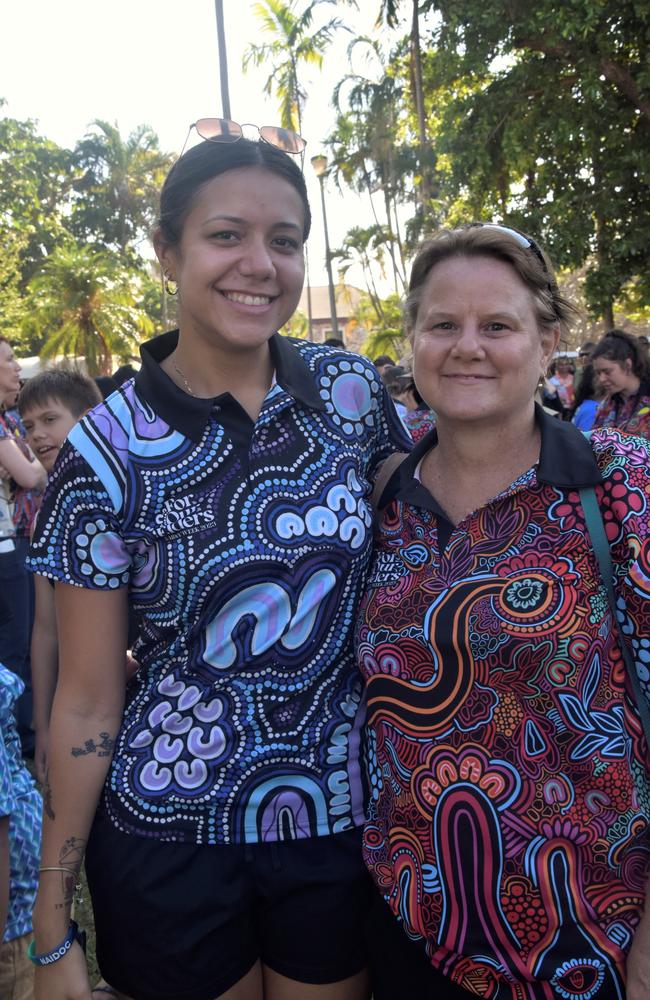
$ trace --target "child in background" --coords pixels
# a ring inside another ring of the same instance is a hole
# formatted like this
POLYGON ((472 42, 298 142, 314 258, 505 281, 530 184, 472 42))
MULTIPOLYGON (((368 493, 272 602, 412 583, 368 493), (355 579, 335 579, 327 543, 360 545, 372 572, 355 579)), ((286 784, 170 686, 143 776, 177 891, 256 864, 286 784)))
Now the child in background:
MULTIPOLYGON (((41 830, 41 798, 28 771, 22 762, 20 742, 13 712, 15 703, 23 690, 23 682, 11 671, 0 664, 0 997, 4 1000, 33 1000, 33 967, 27 956, 27 949, 32 937, 32 911, 37 888, 41 830)), ((2 594, 0 596, 0 626, 3 620, 2 594)))
MULTIPOLYGON (((69 431, 86 412, 102 400, 101 394, 94 381, 78 371, 62 368, 47 370, 28 380, 20 394, 18 406, 29 444, 49 475, 69 431)), ((58 675, 58 642, 53 587, 44 577, 35 576, 36 606, 31 646, 32 683, 33 689, 33 720, 35 732, 35 752, 34 757, 36 777, 43 784, 45 780, 49 719, 58 675)))

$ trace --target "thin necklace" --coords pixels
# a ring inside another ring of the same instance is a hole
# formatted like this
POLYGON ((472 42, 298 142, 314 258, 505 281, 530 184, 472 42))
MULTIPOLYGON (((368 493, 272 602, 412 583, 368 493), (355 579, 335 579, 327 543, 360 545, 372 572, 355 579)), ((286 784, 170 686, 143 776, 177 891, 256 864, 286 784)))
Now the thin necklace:
POLYGON ((185 390, 192 396, 196 398, 196 395, 190 385, 185 375, 182 371, 178 366, 173 355, 171 359, 174 368, 177 373, 181 378, 183 382, 185 390))

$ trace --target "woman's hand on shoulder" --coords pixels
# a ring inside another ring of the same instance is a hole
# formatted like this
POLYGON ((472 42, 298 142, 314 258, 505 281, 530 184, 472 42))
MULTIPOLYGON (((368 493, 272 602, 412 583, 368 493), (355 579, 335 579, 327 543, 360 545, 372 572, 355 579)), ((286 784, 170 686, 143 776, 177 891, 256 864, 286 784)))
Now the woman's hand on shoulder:
POLYGON ((47 475, 41 463, 29 452, 30 457, 26 457, 12 438, 6 437, 0 440, 0 462, 6 471, 15 481, 18 485, 25 489, 41 489, 46 485, 47 475))

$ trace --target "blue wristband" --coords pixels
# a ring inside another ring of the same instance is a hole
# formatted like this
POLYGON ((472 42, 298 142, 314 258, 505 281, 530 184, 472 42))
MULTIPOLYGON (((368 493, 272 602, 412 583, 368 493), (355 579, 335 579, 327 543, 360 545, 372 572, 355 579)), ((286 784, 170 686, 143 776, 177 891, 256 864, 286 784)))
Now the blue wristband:
POLYGON ((49 952, 40 954, 35 954, 35 940, 30 943, 27 954, 31 962, 38 966, 47 966, 56 962, 63 958, 69 951, 75 941, 78 941, 85 951, 85 932, 79 930, 77 923, 73 920, 71 920, 65 939, 53 950, 49 952))

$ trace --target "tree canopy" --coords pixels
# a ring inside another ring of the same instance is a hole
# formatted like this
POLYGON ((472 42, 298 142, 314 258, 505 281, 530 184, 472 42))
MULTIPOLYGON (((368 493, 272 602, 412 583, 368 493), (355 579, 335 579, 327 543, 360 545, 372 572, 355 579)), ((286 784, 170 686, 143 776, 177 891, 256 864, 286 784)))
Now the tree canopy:
POLYGON ((521 0, 426 0, 406 2, 377 0, 377 18, 402 31, 384 58, 382 70, 367 80, 354 73, 334 91, 338 119, 329 139, 335 177, 395 200, 395 211, 386 213, 387 236, 395 242, 395 256, 412 253, 420 238, 439 226, 479 220, 502 222, 530 232, 548 248, 557 267, 582 274, 584 300, 593 317, 613 326, 615 310, 650 314, 650 64, 650 0, 569 0, 562 4, 546 0, 531 5, 521 0), (399 242, 388 217, 396 219, 410 201, 412 215, 399 242), (424 136, 418 94, 418 60, 426 131, 424 136))
POLYGON ((110 354, 125 358, 133 356, 139 339, 161 316, 161 292, 152 276, 152 254, 147 252, 147 239, 155 218, 158 192, 172 159, 160 150, 157 137, 149 126, 141 126, 124 139, 115 125, 101 121, 92 122, 86 135, 69 151, 39 134, 36 122, 0 118, 0 236, 4 250, 0 265, 0 332, 29 353, 85 355, 90 371, 103 371, 110 363, 110 354))
MULTIPOLYGON (((650 0, 538 0, 534 5, 521 0, 372 0, 378 21, 370 37, 351 37, 348 71, 331 82, 336 120, 328 136, 329 174, 342 191, 350 186, 367 204, 367 218, 350 230, 334 253, 342 273, 356 263, 369 290, 358 324, 372 333, 371 346, 399 337, 395 306, 404 290, 409 261, 419 241, 434 229, 476 220, 501 222, 529 232, 548 249, 565 282, 594 318, 606 325, 650 319, 650 0), (393 295, 386 296, 377 277, 389 276, 393 295)), ((128 353, 147 324, 166 315, 146 239, 154 220, 158 191, 170 161, 147 124, 124 137, 113 123, 96 119, 72 149, 64 149, 41 135, 35 122, 0 117, 0 239, 0 331, 31 351, 84 347, 95 366, 103 366, 109 340, 117 353, 128 353), (70 319, 85 295, 99 319, 86 326, 70 319), (105 318, 111 314, 116 336, 109 338, 105 318), (90 283, 90 266, 96 267, 99 285, 90 283), (63 297, 55 297, 55 278, 63 297)), ((327 0, 262 0, 254 5, 261 33, 245 52, 244 67, 263 69, 265 90, 277 100, 280 123, 300 132, 309 70, 325 65, 333 37, 346 29, 346 4, 327 0)))

